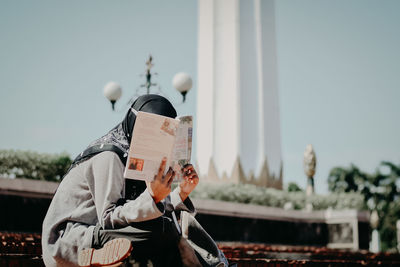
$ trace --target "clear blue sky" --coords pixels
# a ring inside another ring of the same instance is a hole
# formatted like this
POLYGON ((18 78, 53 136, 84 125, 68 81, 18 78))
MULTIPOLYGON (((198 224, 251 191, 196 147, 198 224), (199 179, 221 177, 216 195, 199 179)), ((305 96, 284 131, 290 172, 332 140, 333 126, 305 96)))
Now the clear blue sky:
MULTIPOLYGON (((171 85, 172 76, 181 70, 190 73, 196 85, 197 36, 197 1, 93 1, 2 1, 0 3, 0 128, 0 149, 18 149, 57 153, 64 151, 75 157, 88 143, 106 132, 122 119, 126 103, 143 80, 144 63, 149 53, 153 53, 157 75, 155 80, 175 104, 181 100, 171 85), (102 94, 103 86, 110 80, 120 82, 124 91, 122 99, 116 106, 121 112, 111 113, 109 104, 102 94)), ((313 144, 318 158, 316 180, 317 191, 326 193, 328 172, 334 166, 354 164, 372 173, 382 159, 400 163, 400 18, 400 1, 342 0, 335 1, 319 0, 288 1, 278 0, 276 6, 279 88, 284 176, 285 182, 294 181, 303 187, 307 184, 302 168, 302 159, 305 146, 309 143, 313 144)), ((202 90, 195 86, 189 94, 187 104, 176 106, 180 114, 196 113, 196 90, 202 90)))

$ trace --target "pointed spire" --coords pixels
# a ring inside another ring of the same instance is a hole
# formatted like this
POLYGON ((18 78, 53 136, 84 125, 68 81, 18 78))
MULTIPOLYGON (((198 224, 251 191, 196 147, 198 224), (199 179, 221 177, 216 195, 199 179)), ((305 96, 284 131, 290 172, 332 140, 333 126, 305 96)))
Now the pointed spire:
POLYGON ((270 177, 268 164, 267 159, 265 156, 264 158, 261 169, 260 170, 258 180, 258 185, 265 187, 268 187, 270 184, 270 177))
POLYGON ((242 167, 241 164, 239 156, 237 156, 233 167, 232 170, 230 179, 232 182, 233 183, 246 183, 247 181, 247 180, 242 167))
POLYGON ((209 164, 208 174, 203 177, 204 181, 212 183, 229 183, 240 184, 238 183, 247 184, 253 184, 258 186, 267 187, 272 187, 278 189, 283 189, 282 176, 282 166, 281 164, 280 176, 275 179, 270 175, 267 161, 266 157, 263 161, 262 167, 259 172, 260 173, 257 178, 251 169, 248 176, 244 173, 239 155, 236 159, 233 167, 230 176, 224 171, 221 176, 219 176, 213 159, 211 157, 209 164))
POLYGON ((210 159, 208 171, 207 180, 215 181, 215 182, 219 180, 219 178, 214 162, 213 158, 211 157, 210 159))

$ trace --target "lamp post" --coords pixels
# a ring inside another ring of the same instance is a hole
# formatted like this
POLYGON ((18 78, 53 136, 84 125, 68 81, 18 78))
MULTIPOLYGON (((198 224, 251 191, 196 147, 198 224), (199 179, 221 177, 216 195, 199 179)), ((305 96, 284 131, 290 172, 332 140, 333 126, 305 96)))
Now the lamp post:
POLYGON ((396 225, 397 233, 396 231, 397 237, 397 249, 400 254, 400 220, 397 220, 396 225))
POLYGON ((115 110, 115 105, 116 101, 120 98, 122 94, 122 90, 119 84, 115 82, 111 81, 110 80, 105 86, 103 91, 106 98, 111 102, 112 106, 112 110, 115 110))
POLYGON ((172 82, 175 89, 179 91, 181 94, 183 98, 183 102, 185 102, 186 98, 186 95, 188 92, 192 87, 192 80, 190 76, 187 73, 181 72, 175 75, 172 82))
POLYGON ((307 177, 307 184, 306 193, 309 197, 311 195, 315 192, 314 187, 314 179, 313 177, 316 171, 316 157, 315 153, 311 144, 308 144, 304 153, 304 159, 303 161, 304 171, 307 177))
MULTIPOLYGON (((189 74, 182 72, 178 72, 173 78, 172 84, 177 91, 181 94, 183 98, 183 102, 185 102, 187 93, 192 87, 192 80, 189 74)), ((116 101, 120 98, 122 94, 122 90, 121 86, 117 83, 111 81, 105 85, 104 90, 104 96, 110 101, 112 105, 112 109, 115 110, 115 105, 116 101)), ((152 75, 157 74, 151 72, 151 68, 154 66, 151 54, 146 62, 146 67, 145 76, 146 80, 144 84, 140 85, 140 87, 145 87, 147 94, 150 94, 151 88, 153 86, 157 86, 157 83, 153 83, 151 79, 152 79, 152 75)))
POLYGON ((152 56, 150 55, 148 60, 146 62, 146 72, 145 77, 146 75, 146 80, 145 84, 141 85, 141 87, 146 87, 147 91, 147 94, 150 94, 150 90, 151 86, 155 86, 157 85, 156 83, 152 83, 151 80, 152 76, 151 69, 154 65, 152 62, 152 56))
POLYGON ((375 209, 371 212, 370 219, 370 225, 373 230, 372 233, 372 238, 370 244, 370 251, 374 253, 376 253, 380 252, 380 240, 379 233, 377 229, 379 225, 379 217, 378 213, 376 209, 375 209))

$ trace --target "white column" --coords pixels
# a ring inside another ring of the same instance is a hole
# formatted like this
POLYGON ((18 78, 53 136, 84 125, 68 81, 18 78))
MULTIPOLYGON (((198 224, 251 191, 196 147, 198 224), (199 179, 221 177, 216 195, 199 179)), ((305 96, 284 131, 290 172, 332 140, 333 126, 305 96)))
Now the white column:
POLYGON ((397 220, 396 224, 397 234, 397 249, 399 253, 400 251, 400 220, 397 220))
POLYGON ((200 173, 207 173, 209 161, 213 159, 219 176, 230 175, 235 159, 238 155, 239 137, 239 89, 238 82, 239 78, 238 63, 239 59, 238 46, 238 1, 232 0, 205 1, 199 0, 199 8, 198 85, 197 112, 198 120, 197 128, 198 160, 200 173))
POLYGON ((238 15, 238 0, 219 0, 214 2, 215 11, 214 24, 214 96, 214 139, 215 137, 214 145, 213 158, 217 172, 220 177, 225 174, 230 176, 235 160, 239 155, 239 139, 240 135, 239 122, 239 87, 238 83, 239 77, 239 62, 238 24, 239 20, 238 15))
POLYGON ((278 85, 277 62, 275 19, 275 1, 271 0, 260 1, 261 27, 262 56, 260 55, 262 59, 262 72, 263 104, 262 108, 263 122, 261 122, 264 128, 263 136, 264 142, 264 155, 267 159, 270 174, 279 177, 281 166, 281 149, 280 126, 279 106, 278 85))
POLYGON ((234 167, 236 172, 243 172, 247 179, 253 174, 256 178, 260 176, 266 179, 272 174, 278 179, 280 175, 281 164, 279 109, 276 63, 274 1, 270 0, 199 0, 198 69, 197 127, 197 159, 201 175, 206 175, 213 166, 208 166, 211 160, 215 168, 214 173, 219 177, 231 177, 234 167))
POLYGON ((260 26, 258 19, 260 16, 256 1, 251 1, 241 0, 240 3, 240 64, 240 103, 241 107, 240 112, 240 160, 244 171, 247 175, 251 172, 258 176, 260 168, 260 159, 264 152, 263 124, 261 124, 263 116, 262 109, 262 93, 261 66, 262 64, 260 56, 261 51, 260 26))
POLYGON ((372 238, 370 244, 370 250, 372 253, 376 253, 380 252, 380 240, 379 233, 377 229, 374 229, 372 232, 372 238))
POLYGON ((197 160, 199 167, 199 171, 202 175, 207 174, 209 166, 209 162, 213 155, 214 137, 214 0, 199 0, 198 5, 198 68, 197 113, 197 131, 196 135, 197 141, 197 160))

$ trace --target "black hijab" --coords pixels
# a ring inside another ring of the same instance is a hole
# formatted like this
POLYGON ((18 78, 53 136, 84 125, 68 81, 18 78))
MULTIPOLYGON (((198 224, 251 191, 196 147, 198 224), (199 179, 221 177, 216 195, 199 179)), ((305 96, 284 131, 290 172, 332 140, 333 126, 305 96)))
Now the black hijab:
MULTIPOLYGON (((117 154, 124 165, 126 164, 127 157, 128 155, 132 132, 135 124, 136 116, 132 109, 156 114, 174 118, 177 116, 176 111, 170 102, 165 98, 159 95, 148 94, 139 97, 134 101, 122 122, 117 125, 105 135, 91 143, 86 149, 75 158, 69 170, 70 170, 80 163, 87 160, 100 153, 106 151, 111 151, 117 154)), ((144 182, 130 179, 126 179, 126 183, 125 194, 127 199, 135 199, 139 194, 143 192, 146 187, 144 182)))

